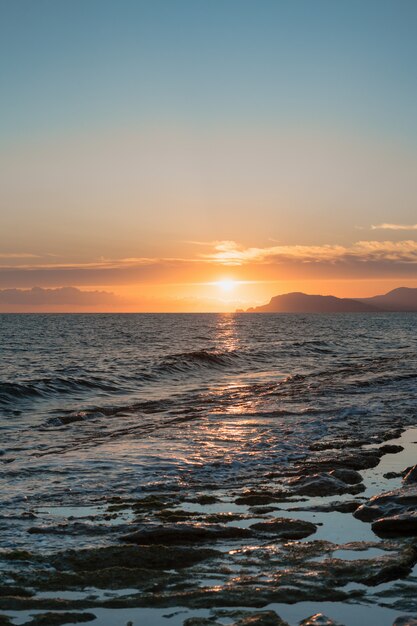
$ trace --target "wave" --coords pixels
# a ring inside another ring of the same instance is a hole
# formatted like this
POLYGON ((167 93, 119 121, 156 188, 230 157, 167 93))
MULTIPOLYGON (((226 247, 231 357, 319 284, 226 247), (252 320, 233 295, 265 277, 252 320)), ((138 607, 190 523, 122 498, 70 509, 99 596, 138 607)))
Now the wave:
POLYGON ((174 354, 163 357, 156 368, 159 372, 179 372, 188 371, 197 368, 212 368, 210 367, 221 368, 233 365, 244 356, 237 351, 217 351, 199 350, 195 351, 174 354))
POLYGON ((113 393, 118 391, 118 386, 98 378, 50 377, 18 382, 0 382, 0 404, 9 405, 17 400, 32 399, 47 397, 53 394, 70 394, 78 391, 93 390, 113 393))
POLYGON ((204 369, 220 369, 237 367, 241 364, 252 365, 266 359, 270 355, 259 353, 244 353, 237 350, 226 351, 208 350, 197 350, 188 352, 169 354, 159 358, 150 363, 144 363, 137 368, 136 364, 120 373, 117 379, 107 379, 105 372, 102 377, 88 375, 82 376, 58 376, 24 380, 17 382, 0 382, 0 405, 8 405, 18 400, 42 398, 47 398, 55 394, 68 394, 80 392, 99 391, 109 394, 131 393, 143 384, 157 382, 168 376, 174 376, 185 373, 189 375, 195 372, 196 376, 204 369))

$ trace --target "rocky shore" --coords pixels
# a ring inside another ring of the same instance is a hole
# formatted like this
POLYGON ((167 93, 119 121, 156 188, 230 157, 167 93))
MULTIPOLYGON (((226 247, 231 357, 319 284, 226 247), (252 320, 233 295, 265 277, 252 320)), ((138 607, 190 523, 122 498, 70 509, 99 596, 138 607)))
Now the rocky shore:
POLYGON ((228 491, 218 488, 159 489, 128 500, 113 494, 97 511, 81 520, 75 510, 62 522, 44 524, 35 510, 28 517, 28 533, 43 536, 62 535, 62 549, 53 551, 15 549, 1 551, 0 624, 25 623, 33 626, 89 622, 100 624, 127 624, 123 616, 127 609, 138 619, 131 624, 141 624, 144 610, 167 610, 149 624, 165 623, 188 626, 219 626, 227 623, 237 626, 331 625, 341 623, 337 615, 341 606, 362 606, 365 617, 374 606, 388 608, 385 624, 412 625, 417 611, 415 566, 417 562, 417 467, 405 464, 415 457, 417 430, 391 430, 382 436, 348 440, 342 436, 313 443, 310 456, 300 459, 284 471, 271 472, 253 486, 236 486, 228 491), (297 622, 286 617, 288 607, 307 602, 318 609, 297 622), (86 546, 78 549, 65 547, 66 536, 75 532, 87 537, 86 546), (336 615, 322 615, 320 605, 332 602, 336 615), (94 542, 105 533, 107 544, 94 542), (112 611, 112 621, 100 614, 112 611), (393 620, 390 611, 399 613, 393 620))

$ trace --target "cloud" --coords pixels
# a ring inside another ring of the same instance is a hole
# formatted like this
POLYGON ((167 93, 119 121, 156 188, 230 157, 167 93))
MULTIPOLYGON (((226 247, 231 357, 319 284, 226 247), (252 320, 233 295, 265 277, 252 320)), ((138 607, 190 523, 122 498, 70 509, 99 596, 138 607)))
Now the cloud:
POLYGON ((417 224, 413 224, 409 225, 405 224, 381 223, 383 224, 376 225, 372 225, 371 228, 373 230, 383 230, 406 231, 417 230, 417 224))
POLYGON ((306 246, 302 245, 282 245, 259 248, 246 248, 233 241, 220 241, 211 243, 213 250, 207 253, 200 255, 203 259, 227 265, 242 265, 252 263, 265 264, 291 262, 308 263, 345 263, 354 261, 367 262, 383 261, 407 263, 417 263, 417 241, 407 240, 398 242, 386 241, 360 241, 349 247, 337 245, 306 246))
POLYGON ((103 291, 83 291, 74 287, 64 287, 53 289, 46 289, 39 287, 34 287, 30 289, 8 289, 0 290, 0 304, 15 305, 64 305, 75 306, 107 305, 116 303, 120 300, 114 293, 103 291))
MULTIPOLYGON (((115 259, 101 258, 82 263, 56 262, 57 259, 32 263, 0 264, 0 289, 29 289, 36 285, 45 288, 81 288, 86 289, 77 297, 86 299, 87 290, 130 285, 167 285, 211 282, 227 267, 240 280, 258 280, 330 278, 377 278, 417 276, 417 241, 409 239, 399 241, 388 241, 362 240, 350 245, 327 244, 319 245, 283 245, 275 244, 262 247, 249 247, 232 240, 199 243, 194 254, 187 258, 157 258, 134 257, 115 259)), ((115 295, 105 295, 101 292, 93 292, 95 303, 101 298, 111 298, 115 295)), ((59 294, 63 297, 75 297, 75 292, 59 294)), ((58 298, 58 294, 49 296, 58 298)))

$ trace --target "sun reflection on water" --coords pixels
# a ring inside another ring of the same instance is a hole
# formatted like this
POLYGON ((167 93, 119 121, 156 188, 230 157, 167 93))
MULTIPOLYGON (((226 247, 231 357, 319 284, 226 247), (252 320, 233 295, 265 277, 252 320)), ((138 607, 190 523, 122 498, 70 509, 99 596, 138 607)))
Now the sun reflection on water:
POLYGON ((237 329, 237 317, 230 313, 218 314, 215 332, 215 339, 222 351, 236 351, 240 346, 240 341, 237 329))

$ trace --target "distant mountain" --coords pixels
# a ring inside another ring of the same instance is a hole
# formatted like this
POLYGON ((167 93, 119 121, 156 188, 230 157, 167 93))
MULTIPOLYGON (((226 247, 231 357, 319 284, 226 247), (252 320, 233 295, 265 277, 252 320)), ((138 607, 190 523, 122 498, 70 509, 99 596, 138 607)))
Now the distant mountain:
POLYGON ((417 289, 407 288, 398 288, 386 294, 364 299, 338 298, 334 296, 310 295, 299 292, 285 294, 273 297, 268 304, 248 309, 247 312, 279 312, 302 313, 334 313, 357 312, 394 312, 417 311, 417 289))
POLYGON ((386 294, 363 299, 358 299, 359 302, 375 306, 385 311, 390 311, 403 312, 410 311, 414 312, 417 311, 417 288, 409 288, 401 287, 391 291, 386 294))

